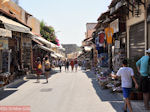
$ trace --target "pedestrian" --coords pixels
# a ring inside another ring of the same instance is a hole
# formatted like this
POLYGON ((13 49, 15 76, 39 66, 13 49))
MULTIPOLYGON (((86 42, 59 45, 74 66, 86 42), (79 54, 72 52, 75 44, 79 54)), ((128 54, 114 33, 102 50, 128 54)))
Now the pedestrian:
POLYGON ((44 64, 45 66, 45 73, 46 81, 48 84, 48 77, 50 73, 50 63, 48 55, 47 57, 46 55, 44 64))
POLYGON ((137 69, 140 74, 140 83, 139 90, 143 93, 143 97, 145 109, 146 109, 150 110, 149 100, 150 98, 150 47, 147 51, 146 49, 146 56, 141 57, 136 63, 137 69))
POLYGON ((70 61, 66 60, 65 65, 65 71, 69 71, 69 62, 70 61))
POLYGON ((42 65, 42 72, 44 76, 45 74, 45 58, 43 58, 42 65))
POLYGON ((117 75, 114 75, 112 74, 113 79, 114 78, 121 77, 121 82, 123 93, 125 103, 124 108, 124 112, 127 112, 127 106, 129 110, 131 112, 133 112, 131 104, 129 98, 130 93, 132 86, 132 79, 133 79, 135 86, 136 89, 138 89, 138 85, 135 79, 133 69, 127 66, 128 64, 127 60, 125 58, 122 63, 123 63, 123 67, 122 67, 118 70, 117 75))
POLYGON ((76 71, 77 72, 78 67, 78 63, 77 58, 74 62, 76 71))
POLYGON ((60 73, 61 72, 62 64, 62 62, 59 58, 58 65, 60 69, 60 73))
POLYGON ((42 69, 41 60, 39 56, 37 59, 37 63, 36 61, 37 65, 36 69, 37 75, 37 82, 41 82, 39 81, 40 77, 41 73, 42 75, 42 69))
POLYGON ((74 69, 74 60, 71 60, 70 64, 72 69, 72 73, 74 69))

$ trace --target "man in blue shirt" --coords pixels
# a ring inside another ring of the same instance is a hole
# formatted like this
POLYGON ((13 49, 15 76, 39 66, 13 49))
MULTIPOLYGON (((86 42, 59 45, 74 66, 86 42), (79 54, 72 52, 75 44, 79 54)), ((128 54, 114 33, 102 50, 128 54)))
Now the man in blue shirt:
POLYGON ((147 50, 146 51, 147 55, 145 56, 144 56, 136 62, 137 69, 140 74, 141 74, 140 83, 140 89, 139 87, 140 91, 144 92, 143 93, 143 96, 145 108, 149 110, 150 108, 149 104, 150 94, 150 48, 147 50))

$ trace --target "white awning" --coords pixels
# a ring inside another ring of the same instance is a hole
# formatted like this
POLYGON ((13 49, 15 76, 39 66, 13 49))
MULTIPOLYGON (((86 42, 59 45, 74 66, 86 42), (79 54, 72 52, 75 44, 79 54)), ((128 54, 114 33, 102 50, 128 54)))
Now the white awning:
POLYGON ((12 32, 9 30, 5 30, 7 29, 0 28, 0 37, 12 37, 12 32))
POLYGON ((30 32, 30 28, 27 27, 15 21, 4 16, 0 15, 0 22, 1 20, 4 25, 4 27, 8 30, 19 32, 28 33, 30 32))
POLYGON ((54 54, 60 58, 64 58, 65 57, 60 54, 56 53, 54 54))
POLYGON ((44 50, 50 52, 54 52, 52 53, 56 52, 51 49, 47 47, 40 45, 38 45, 38 47, 44 50))
POLYGON ((57 56, 56 55, 51 53, 51 55, 53 58, 57 58, 57 56))
POLYGON ((50 46, 52 48, 57 48, 58 46, 48 41, 42 37, 36 36, 34 34, 33 38, 36 39, 45 44, 48 46, 50 46))

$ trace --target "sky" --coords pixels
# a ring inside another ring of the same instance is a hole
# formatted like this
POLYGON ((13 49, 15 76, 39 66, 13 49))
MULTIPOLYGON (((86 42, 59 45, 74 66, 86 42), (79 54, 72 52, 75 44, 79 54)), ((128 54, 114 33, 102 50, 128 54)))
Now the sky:
POLYGON ((86 23, 97 23, 97 20, 98 18, 101 14, 102 13, 108 10, 108 7, 111 1, 112 0, 20 0, 19 3, 20 6, 39 20, 41 21, 42 20, 49 26, 50 26, 54 27, 56 34, 60 42, 60 44, 76 44, 80 46, 81 46, 82 42, 85 38, 86 27, 86 23))

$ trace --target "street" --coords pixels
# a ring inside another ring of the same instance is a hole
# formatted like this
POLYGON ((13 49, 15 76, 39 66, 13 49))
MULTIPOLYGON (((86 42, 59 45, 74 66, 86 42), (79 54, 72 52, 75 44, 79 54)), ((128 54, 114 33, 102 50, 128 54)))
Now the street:
POLYGON ((7 106, 30 106, 31 108, 31 112, 117 112, 122 112, 123 104, 122 97, 116 94, 113 94, 106 90, 102 90, 99 86, 94 76, 90 71, 86 71, 86 72, 80 70, 77 72, 65 72, 64 70, 60 73, 57 69, 57 73, 53 75, 49 78, 49 84, 45 83, 45 79, 40 79, 40 83, 36 83, 36 79, 30 79, 25 81, 18 85, 13 85, 5 89, 5 90, 2 94, 1 92, 0 101, 0 105, 7 106))

